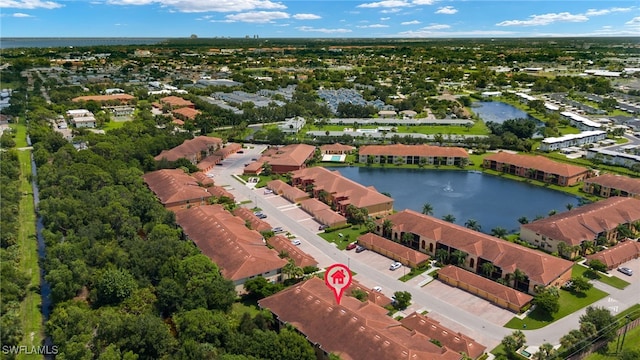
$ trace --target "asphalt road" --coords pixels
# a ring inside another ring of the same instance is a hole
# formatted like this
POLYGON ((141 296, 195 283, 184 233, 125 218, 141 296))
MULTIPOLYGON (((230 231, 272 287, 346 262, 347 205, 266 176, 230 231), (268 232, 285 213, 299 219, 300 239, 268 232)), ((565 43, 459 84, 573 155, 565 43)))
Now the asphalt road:
MULTIPOLYGON (((332 244, 321 238, 304 226, 289 217, 261 196, 262 192, 252 189, 233 177, 232 174, 240 174, 245 164, 256 158, 266 146, 257 146, 252 149, 245 149, 245 154, 235 154, 224 161, 222 166, 216 166, 213 171, 216 185, 229 185, 237 201, 252 200, 268 217, 268 221, 278 223, 303 239, 303 249, 322 263, 330 262, 347 264, 355 271, 360 282, 371 283, 382 286, 386 293, 392 293, 396 291, 409 291, 412 295, 412 302, 426 309, 444 325, 471 337, 491 349, 501 342, 504 336, 511 334, 515 330, 502 327, 452 305, 429 293, 428 286, 423 288, 411 283, 404 283, 389 275, 359 260, 354 252, 340 251, 332 244)), ((582 309, 555 322, 541 329, 533 330, 522 329, 526 336, 527 344, 535 346, 547 342, 557 346, 561 337, 573 329, 579 328, 579 317, 586 311, 582 309)), ((636 281, 622 291, 596 281, 593 285, 611 294, 592 305, 611 309, 614 314, 625 309, 638 302, 640 291, 640 281, 636 281)), ((636 272, 640 272, 640 258, 634 266, 639 268, 636 272)))

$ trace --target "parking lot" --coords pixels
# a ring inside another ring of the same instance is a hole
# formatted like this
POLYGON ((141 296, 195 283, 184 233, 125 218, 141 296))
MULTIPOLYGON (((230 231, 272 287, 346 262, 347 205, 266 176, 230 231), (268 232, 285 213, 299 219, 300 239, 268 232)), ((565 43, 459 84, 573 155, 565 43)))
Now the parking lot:
MULTIPOLYGON (((262 198, 270 203, 278 209, 283 214, 289 218, 297 222, 312 232, 317 233, 320 231, 318 229, 321 224, 314 219, 310 214, 303 210, 295 204, 280 196, 275 194, 265 194, 264 189, 255 189, 254 192, 257 196, 262 198)), ((270 223, 273 227, 284 226, 273 219, 267 218, 266 221, 270 223)), ((284 230, 287 231, 286 227, 284 230)))
POLYGON ((393 270, 389 269, 390 265, 395 261, 373 251, 368 250, 358 253, 353 250, 347 251, 351 257, 357 258, 361 261, 366 263, 377 270, 390 276, 395 278, 399 278, 406 274, 410 269, 405 266, 401 266, 399 269, 393 270))
POLYGON ((613 269, 608 273, 630 283, 640 282, 640 258, 634 259, 622 264, 616 269, 613 269), (616 270, 621 267, 625 267, 630 269, 633 271, 633 275, 629 276, 622 273, 616 270))

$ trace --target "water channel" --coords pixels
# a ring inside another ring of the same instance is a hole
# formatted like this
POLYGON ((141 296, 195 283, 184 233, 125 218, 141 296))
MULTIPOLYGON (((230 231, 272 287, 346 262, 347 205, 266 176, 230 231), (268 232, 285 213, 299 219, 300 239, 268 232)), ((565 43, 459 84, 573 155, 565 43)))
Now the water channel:
POLYGON ((485 122, 493 121, 500 124, 509 119, 514 119, 523 118, 536 120, 539 124, 543 124, 539 120, 531 116, 527 113, 509 104, 496 101, 481 101, 479 102, 474 102, 471 108, 471 110, 475 113, 485 122))
POLYGON ((577 197, 554 190, 475 171, 408 169, 390 167, 383 168, 349 167, 336 169, 344 176, 366 186, 373 186, 380 192, 389 193, 394 200, 394 206, 396 210, 410 209, 421 212, 425 203, 429 203, 433 208, 433 216, 441 218, 449 213, 456 218, 455 224, 462 225, 469 219, 475 219, 481 226, 481 231, 489 233, 493 228, 499 227, 506 228, 509 232, 518 231, 519 227, 518 218, 525 216, 531 221, 537 216, 547 216, 552 209, 558 212, 567 211, 567 203, 575 207, 580 203, 577 197))

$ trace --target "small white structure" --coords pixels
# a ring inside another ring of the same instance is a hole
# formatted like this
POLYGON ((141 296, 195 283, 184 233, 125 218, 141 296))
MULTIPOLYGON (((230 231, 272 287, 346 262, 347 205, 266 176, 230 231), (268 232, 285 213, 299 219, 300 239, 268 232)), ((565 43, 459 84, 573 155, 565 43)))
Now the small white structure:
POLYGON ((295 134, 299 132, 306 124, 306 120, 302 117, 298 116, 293 118, 285 119, 286 120, 278 125, 278 129, 284 133, 289 134, 295 134))
POLYGON ((73 110, 68 110, 66 114, 70 119, 71 123, 78 128, 96 128, 96 120, 93 113, 86 109, 75 109, 73 110))
POLYGON ((601 130, 594 130, 592 131, 585 131, 578 134, 569 134, 559 137, 555 137, 545 138, 541 143, 540 150, 545 151, 553 151, 575 146, 580 146, 597 142, 606 139, 606 132, 601 130))
POLYGON ((569 119, 571 125, 579 129, 584 131, 597 130, 601 128, 602 124, 598 123, 580 115, 569 111, 565 111, 560 113, 569 119))

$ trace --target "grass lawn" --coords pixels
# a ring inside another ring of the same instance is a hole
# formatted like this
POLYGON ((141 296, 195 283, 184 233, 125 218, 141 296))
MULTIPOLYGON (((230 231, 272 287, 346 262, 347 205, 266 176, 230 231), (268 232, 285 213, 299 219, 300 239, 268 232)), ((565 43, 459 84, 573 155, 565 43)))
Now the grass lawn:
POLYGON ((560 304, 560 309, 556 314, 549 315, 538 309, 533 310, 528 316, 523 319, 515 317, 505 325, 506 328, 519 329, 539 329, 551 323, 589 305, 598 300, 603 298, 609 294, 595 288, 592 288, 584 293, 572 292, 561 289, 559 302, 560 304))
POLYGON ((400 281, 405 282, 429 270, 431 266, 425 266, 421 269, 417 268, 411 268, 411 270, 406 274, 399 278, 400 281))
POLYGON ((572 277, 576 277, 583 276, 591 280, 597 280, 611 286, 619 289, 623 289, 630 285, 629 283, 619 278, 614 276, 610 277, 599 274, 594 272, 590 269, 578 264, 574 264, 572 271, 572 277))
MULTIPOLYGON (((493 354, 496 358, 500 358, 507 359, 507 354, 504 349, 504 345, 500 344, 489 353, 493 354)), ((518 354, 519 355, 517 355, 519 359, 526 359, 525 357, 518 354)))
POLYGON ((111 121, 104 123, 101 129, 105 131, 122 128, 127 121, 115 121, 111 120, 111 121))
POLYGON ((335 243, 340 250, 344 250, 349 243, 356 241, 359 236, 363 234, 367 231, 366 227, 360 225, 357 225, 327 233, 325 232, 318 234, 322 238, 329 242, 335 243), (338 235, 342 234, 343 236, 338 235))
MULTIPOLYGON (((41 303, 41 297, 39 293, 40 281, 40 270, 38 260, 36 231, 36 218, 33 200, 33 190, 27 176, 31 174, 30 151, 20 151, 18 155, 20 164, 20 190, 22 194, 19 212, 20 229, 18 241, 20 254, 20 261, 19 266, 21 271, 29 275, 30 279, 25 298, 20 305, 20 317, 25 338, 19 344, 29 346, 41 346, 43 338, 43 321, 40 309, 41 303)), ((23 353, 18 355, 16 359, 24 359, 29 356, 23 353)))
POLYGON ((11 124, 10 127, 15 130, 16 130, 16 134, 15 135, 14 140, 16 144, 16 148, 27 147, 28 145, 26 139, 26 135, 27 129, 26 125, 21 122, 17 124, 11 124))

